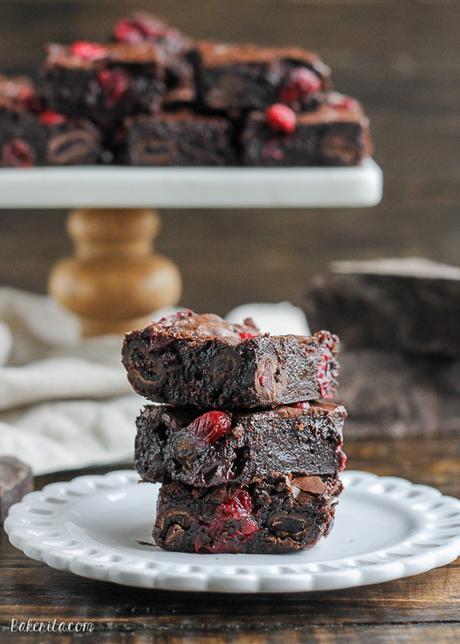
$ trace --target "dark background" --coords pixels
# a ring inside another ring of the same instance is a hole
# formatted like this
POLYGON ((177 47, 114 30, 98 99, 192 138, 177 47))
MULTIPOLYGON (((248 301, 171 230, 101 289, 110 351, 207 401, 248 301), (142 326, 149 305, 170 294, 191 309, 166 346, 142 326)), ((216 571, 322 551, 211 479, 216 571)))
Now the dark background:
MULTIPOLYGON (((175 259, 184 275, 184 304, 200 310, 223 312, 244 301, 275 301, 285 299, 298 302, 311 275, 332 259, 419 255, 460 265, 460 2, 436 0, 167 0, 133 3, 110 0, 0 1, 0 69, 6 72, 34 72, 41 57, 41 45, 46 40, 104 39, 115 19, 130 9, 141 8, 162 14, 192 36, 234 40, 248 40, 275 45, 298 44, 317 50, 331 67, 337 88, 362 99, 370 116, 378 161, 385 172, 385 195, 382 205, 370 210, 269 211, 164 211, 163 226, 157 249, 175 259)), ((0 217, 0 283, 45 292, 48 269, 57 258, 71 251, 64 229, 64 211, 1 212, 0 217)))

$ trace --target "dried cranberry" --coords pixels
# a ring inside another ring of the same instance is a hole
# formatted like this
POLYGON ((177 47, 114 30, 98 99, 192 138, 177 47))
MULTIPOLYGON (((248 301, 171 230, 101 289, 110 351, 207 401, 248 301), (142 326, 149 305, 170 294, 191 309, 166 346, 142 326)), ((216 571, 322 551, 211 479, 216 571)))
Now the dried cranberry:
POLYGON ((345 468, 347 461, 347 455, 343 451, 341 447, 339 447, 338 451, 337 449, 337 454, 339 458, 339 471, 343 471, 345 468))
POLYGON ((331 357, 329 353, 323 353, 320 360, 317 373, 318 375, 318 381, 320 389, 320 394, 322 398, 327 398, 331 397, 331 357))
POLYGON ((114 28, 114 36, 117 41, 126 43, 135 44, 144 41, 144 35, 137 25, 135 21, 128 19, 123 19, 116 24, 114 28))
POLYGON ((104 89, 107 95, 109 107, 115 105, 126 93, 129 87, 129 77, 127 73, 120 69, 104 69, 99 72, 98 77, 99 85, 104 89))
POLYGON ((97 43, 86 41, 77 41, 70 46, 70 50, 73 55, 79 58, 86 60, 97 60, 103 58, 107 55, 107 48, 97 43))
POLYGON ((243 543, 260 528, 252 515, 252 500, 247 490, 239 489, 224 502, 217 507, 215 513, 215 519, 203 526, 204 533, 207 537, 205 544, 199 536, 195 540, 194 545, 196 552, 205 551, 217 553, 239 552, 243 543))
POLYGON ((220 438, 231 431, 232 427, 232 420, 230 415, 221 411, 210 411, 196 418, 188 427, 188 428, 198 439, 203 441, 207 444, 212 444, 220 438))
POLYGON ((306 401, 300 401, 302 402, 298 402, 293 405, 295 408, 302 409, 309 409, 310 407, 310 403, 306 401))
POLYGON ((295 105, 301 103, 306 98, 321 89, 321 80, 315 73, 305 68, 297 68, 292 71, 287 82, 281 90, 281 99, 286 103, 295 105))
POLYGON ((240 331, 239 334, 240 339, 242 340, 251 339, 259 336, 259 334, 257 333, 246 332, 240 331))
POLYGON ((339 110, 360 111, 360 105, 358 101, 354 98, 337 93, 333 93, 329 100, 330 105, 334 108, 339 110))
POLYGON ((297 122, 297 117, 295 113, 292 109, 285 105, 279 103, 270 106, 266 112, 266 119, 269 126, 272 130, 282 132, 285 134, 290 134, 295 131, 297 122))
POLYGON ((217 511, 226 514, 232 518, 240 519, 242 510, 245 512, 252 512, 252 503, 250 495, 246 490, 241 489, 236 492, 236 494, 218 507, 217 511))
POLYGON ((30 167, 34 165, 36 157, 35 153, 30 145, 23 140, 18 138, 16 138, 9 141, 3 146, 2 153, 2 159, 3 165, 15 167, 30 167))
POLYGON ((120 20, 115 26, 114 31, 114 36, 117 41, 133 44, 139 43, 149 39, 153 40, 158 39, 165 35, 167 29, 166 25, 162 22, 153 18, 128 18, 120 20))
POLYGON ((50 110, 42 112, 39 116, 39 120, 41 124, 46 125, 55 125, 65 123, 67 119, 64 115, 50 110))

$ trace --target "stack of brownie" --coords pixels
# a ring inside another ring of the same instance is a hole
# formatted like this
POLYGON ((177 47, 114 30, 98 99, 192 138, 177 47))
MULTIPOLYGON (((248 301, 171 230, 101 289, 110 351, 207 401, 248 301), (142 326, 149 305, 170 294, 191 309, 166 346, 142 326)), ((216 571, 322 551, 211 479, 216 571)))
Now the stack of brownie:
POLYGON ((338 477, 345 464, 342 429, 346 414, 344 407, 329 400, 335 393, 338 365, 336 359, 338 338, 325 330, 309 337, 260 333, 249 318, 241 325, 228 323, 216 315, 182 311, 127 335, 123 346, 123 362, 135 392, 158 404, 146 406, 138 417, 135 450, 135 466, 143 482, 161 482, 153 535, 158 546, 170 550, 203 553, 286 553, 310 547, 330 531, 342 486, 338 477))
POLYGON ((231 165, 264 166, 356 165, 371 152, 367 120, 359 103, 354 99, 332 91, 329 69, 316 54, 300 48, 277 48, 192 40, 165 22, 146 14, 135 14, 117 22, 106 44, 80 40, 69 45, 49 44, 38 91, 27 80, 5 79, 0 84, 0 166, 92 164, 99 162, 141 166, 222 166, 231 165), (19 98, 12 101, 5 88, 17 84, 19 98), (27 86, 28 98, 24 99, 23 90, 27 86))

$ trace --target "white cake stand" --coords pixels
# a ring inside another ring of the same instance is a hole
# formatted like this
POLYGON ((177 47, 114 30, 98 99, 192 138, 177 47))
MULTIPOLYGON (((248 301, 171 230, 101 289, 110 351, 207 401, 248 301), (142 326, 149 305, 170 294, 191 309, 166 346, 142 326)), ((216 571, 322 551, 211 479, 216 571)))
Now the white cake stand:
POLYGON ((180 298, 181 282, 177 268, 170 260, 152 253, 152 242, 159 230, 159 216, 149 208, 337 208, 374 206, 381 201, 383 180, 381 168, 370 158, 359 166, 351 168, 161 168, 92 167, 0 169, 0 208, 78 208, 69 215, 68 229, 76 248, 75 257, 62 260, 52 269, 48 289, 57 300, 80 317, 84 335, 124 331, 144 323, 145 317, 155 309, 176 304, 180 298))

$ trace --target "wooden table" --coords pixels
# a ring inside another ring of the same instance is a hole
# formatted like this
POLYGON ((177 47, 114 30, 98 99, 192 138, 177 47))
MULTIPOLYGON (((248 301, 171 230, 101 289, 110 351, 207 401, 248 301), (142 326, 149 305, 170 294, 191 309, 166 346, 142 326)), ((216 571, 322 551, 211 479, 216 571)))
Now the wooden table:
MULTIPOLYGON (((379 585, 340 591, 302 594, 243 596, 208 594, 201 595, 129 588, 89 580, 49 568, 26 557, 11 546, 2 531, 0 542, 0 642, 18 642, 26 637, 10 631, 11 620, 92 621, 100 642, 151 642, 154 635, 160 642, 197 641, 234 642, 299 642, 308 641, 331 642, 450 642, 460 642, 460 560, 451 565, 419 576, 379 585)), ((350 468, 368 470, 383 475, 399 475, 418 483, 434 485, 447 495, 460 496, 460 438, 391 441, 385 440, 348 443, 350 468)), ((39 477, 36 482, 37 489, 52 481, 74 478, 76 472, 39 477)), ((77 474, 107 471, 90 469, 77 474)), ((66 641, 64 637, 54 636, 53 641, 66 641)))

